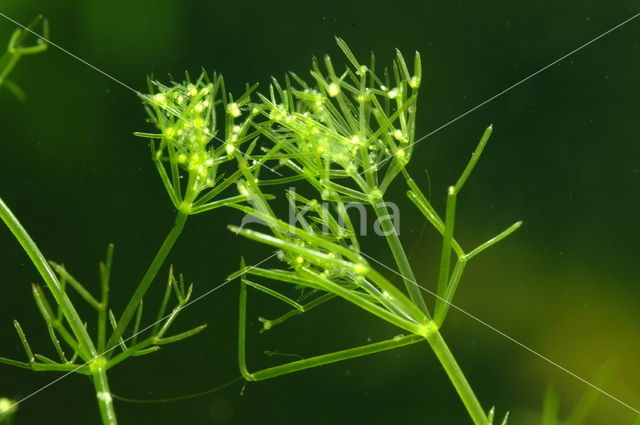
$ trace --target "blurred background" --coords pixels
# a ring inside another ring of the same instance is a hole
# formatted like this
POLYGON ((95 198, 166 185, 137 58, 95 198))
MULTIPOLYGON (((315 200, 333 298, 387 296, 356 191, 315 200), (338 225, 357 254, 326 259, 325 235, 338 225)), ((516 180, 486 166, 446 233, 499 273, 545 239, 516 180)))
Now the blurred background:
MULTIPOLYGON (((610 34, 417 144, 411 169, 441 212, 446 187, 455 181, 487 124, 495 125, 492 140, 458 202, 457 237, 466 248, 473 247, 519 219, 525 223, 516 234, 475 259, 467 268, 455 304, 588 380, 600 375, 605 365, 614 365, 602 388, 633 406, 640 408, 640 287, 638 283, 640 158, 640 18, 610 34)), ((416 49, 422 53, 424 74, 418 120, 418 135, 428 133, 640 11, 639 1, 497 2, 373 1, 325 2, 89 1, 3 0, 0 11, 25 24, 39 13, 49 18, 52 40, 133 88, 144 91, 148 74, 162 80, 203 69, 222 72, 231 91, 239 94, 246 82, 259 82, 264 90, 270 78, 292 70, 305 76, 312 57, 330 53, 337 64, 344 64, 332 37, 341 36, 363 60, 374 50, 379 64, 389 63, 396 47, 409 55, 416 49)), ((12 75, 29 97, 20 103, 7 90, 0 90, 0 194, 29 231, 47 257, 62 263, 90 288, 97 289, 97 265, 110 241, 116 245, 112 294, 116 309, 122 308, 172 224, 174 212, 149 157, 146 142, 131 133, 151 130, 137 95, 53 47, 41 55, 24 58, 12 75)), ((426 344, 419 345, 311 370, 260 383, 238 384, 206 397, 176 403, 148 404, 115 403, 122 424, 186 423, 193 424, 470 424, 456 393, 426 344)), ((232 282, 184 311, 178 327, 209 323, 206 332, 147 357, 131 359, 112 371, 112 391, 122 397, 155 399, 198 392, 236 379, 237 282, 232 282)), ((587 386, 454 309, 442 331, 484 407, 495 405, 500 418, 509 409, 512 425, 538 425, 544 392, 552 384, 560 395, 561 417, 570 411, 587 386)), ((388 338, 400 332, 338 300, 264 334, 258 334, 257 315, 275 316, 287 308, 253 292, 250 300, 249 363, 253 369, 292 360, 288 357, 265 357, 264 350, 310 356, 388 338)), ((261 260, 270 250, 231 235, 225 225, 241 221, 237 213, 221 210, 192 218, 169 260, 196 285, 196 296, 222 283, 244 255, 250 263, 261 260)), ((46 329, 31 298, 29 284, 41 280, 7 229, 0 227, 0 356, 24 359, 11 321, 19 318, 36 352, 52 355, 46 329)), ((21 404, 15 424, 53 423, 88 424, 99 423, 92 386, 86 377, 70 376, 21 404)), ((400 184, 389 195, 402 206, 401 231, 422 284, 434 289, 439 241, 406 199, 400 184)), ((35 373, 0 365, 0 397, 22 398, 60 375, 35 373)), ((632 424, 634 412, 603 396, 597 402, 587 424, 632 424)), ((389 264, 392 260, 383 241, 370 238, 367 253, 389 264)), ((7 40, 15 26, 0 18, 0 41, 7 40)))

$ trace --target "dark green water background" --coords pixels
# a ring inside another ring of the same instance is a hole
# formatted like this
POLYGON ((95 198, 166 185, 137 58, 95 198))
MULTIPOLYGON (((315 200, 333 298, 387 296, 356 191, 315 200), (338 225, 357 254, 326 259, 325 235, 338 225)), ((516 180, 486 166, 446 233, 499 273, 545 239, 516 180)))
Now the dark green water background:
MULTIPOLYGON (((640 22, 627 25, 419 143, 410 169, 418 176, 428 169, 435 206, 441 209, 446 186, 454 181, 487 124, 494 123, 494 137, 460 199, 457 238, 469 248, 517 220, 525 221, 518 234, 476 259, 467 269, 456 304, 585 378, 595 377, 607 361, 616 365, 604 388, 633 406, 640 407, 640 292, 638 284, 640 163, 640 22)), ((639 11, 638 1, 496 2, 444 1, 207 2, 201 1, 1 1, 0 11, 24 23, 40 12, 50 19, 52 40, 134 88, 144 90, 148 73, 160 78, 204 69, 220 71, 236 94, 247 81, 265 83, 291 69, 305 75, 311 57, 329 53, 341 64, 333 36, 342 36, 362 58, 374 49, 381 65, 390 61, 395 46, 408 54, 418 49, 423 55, 424 81, 419 105, 418 134, 426 134, 639 11)), ((131 133, 149 129, 140 102, 133 93, 54 48, 43 55, 24 59, 13 76, 29 94, 24 104, 0 90, 0 195, 19 216, 47 257, 63 263, 89 287, 96 289, 97 263, 109 241, 116 244, 113 298, 120 309, 171 225, 174 213, 152 165, 146 144, 131 133)), ((237 384, 214 395, 180 403, 140 405, 115 402, 122 424, 470 424, 455 392, 425 343, 247 386, 237 384)), ((238 377, 235 349, 238 286, 234 281, 186 310, 177 326, 210 324, 203 334, 148 357, 130 359, 112 372, 112 391, 126 397, 159 398, 198 392, 238 377)), ((471 319, 452 310, 443 332, 484 406, 511 411, 513 425, 538 424, 544 390, 553 383, 560 394, 564 414, 588 387, 471 319)), ((250 365, 260 368, 289 358, 264 358, 262 349, 309 356, 389 337, 400 332, 338 300, 261 336, 254 325, 250 330, 250 365)), ((253 262, 269 251, 232 235, 224 227, 241 219, 236 213, 224 211, 191 219, 170 260, 202 293, 224 281, 243 255, 253 262)), ((7 230, 0 227, 0 356, 23 358, 11 321, 17 317, 29 334, 34 351, 54 355, 30 294, 29 284, 41 280, 7 230)), ((98 424, 92 384, 85 378, 72 375, 21 404, 16 424, 98 424)), ((391 195, 403 206, 401 234, 409 247, 418 242, 412 258, 421 282, 433 288, 439 241, 427 230, 421 239, 422 217, 405 202, 401 186, 391 195)), ((0 396, 21 398, 60 375, 37 374, 0 365, 0 396)), ((588 424, 632 424, 634 413, 609 399, 600 398, 588 424)), ((285 308, 264 297, 251 297, 251 317, 282 312, 285 308)), ((380 259, 391 260, 382 240, 370 239, 367 251, 380 259)), ((0 18, 0 40, 6 40, 14 26, 0 18)))

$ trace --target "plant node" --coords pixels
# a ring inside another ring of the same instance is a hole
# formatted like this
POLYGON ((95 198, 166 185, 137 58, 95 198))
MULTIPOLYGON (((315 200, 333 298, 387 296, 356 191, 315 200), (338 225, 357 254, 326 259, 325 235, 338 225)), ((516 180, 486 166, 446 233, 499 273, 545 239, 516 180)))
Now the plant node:
POLYGON ((89 368, 92 373, 96 373, 100 371, 101 370, 105 369, 109 361, 102 356, 98 356, 89 363, 89 368))

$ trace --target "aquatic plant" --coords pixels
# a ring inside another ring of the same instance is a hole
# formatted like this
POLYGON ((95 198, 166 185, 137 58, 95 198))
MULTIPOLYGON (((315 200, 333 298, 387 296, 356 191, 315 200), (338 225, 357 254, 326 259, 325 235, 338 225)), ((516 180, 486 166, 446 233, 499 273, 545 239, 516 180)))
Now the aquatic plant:
MULTIPOLYGON (((46 327, 58 360, 34 352, 19 321, 13 323, 28 360, 0 358, 0 362, 30 370, 84 374, 92 379, 103 424, 117 424, 107 372, 130 357, 153 353, 162 346, 198 334, 205 325, 173 335, 167 333, 192 296, 192 288, 170 268, 161 301, 150 325, 144 325, 143 301, 191 215, 231 206, 246 214, 243 226, 229 226, 233 232, 277 249, 280 266, 242 265, 230 278, 240 278, 238 356, 240 373, 246 381, 260 381, 315 367, 426 341, 435 353, 475 425, 495 423, 495 409, 484 410, 443 336, 442 329, 468 261, 517 230, 520 221, 474 249, 464 249, 454 236, 457 200, 494 130, 488 126, 457 181, 447 189, 446 210, 440 216, 407 169, 416 141, 416 105, 422 78, 420 56, 416 52, 411 69, 399 51, 390 70, 376 73, 374 57, 367 66, 360 62, 341 39, 337 42, 349 62, 345 71, 337 72, 330 58, 312 62, 311 83, 291 72, 282 83, 274 79, 267 93, 250 98, 256 87, 250 85, 238 99, 227 93, 219 73, 167 84, 149 80, 149 93, 141 96, 157 133, 135 133, 149 140, 151 158, 177 214, 174 224, 120 315, 109 309, 111 267, 114 253, 112 244, 99 268, 99 296, 95 296, 61 264, 48 261, 7 205, 0 198, 0 215, 40 273, 46 288, 33 284, 32 294, 46 327), (408 333, 382 341, 251 372, 246 364, 248 286, 290 306, 291 310, 273 319, 259 318, 263 332, 339 297, 408 333), (434 289, 428 289, 415 275, 394 220, 391 185, 406 185, 406 196, 442 237, 438 278, 434 289), (362 245, 361 233, 349 210, 355 205, 366 207, 376 215, 376 232, 383 236, 396 264, 392 268, 369 256, 362 245), (288 220, 273 207, 271 187, 285 198, 293 215, 288 220), (88 321, 78 313, 76 294, 94 310, 96 321, 88 321), (268 232, 245 227, 253 221, 268 226, 268 232), (436 298, 432 308, 422 295, 425 290, 436 298), (389 275, 401 277, 405 290, 395 285, 389 275), (281 188, 294 183, 305 191, 281 188), (174 308, 167 314, 171 296, 176 299, 174 308)), ((23 93, 6 78, 23 55, 40 52, 47 47, 39 39, 34 46, 24 47, 26 32, 16 31, 0 64, 0 82, 20 97, 23 93)), ((557 423, 557 397, 549 392, 542 412, 546 425, 557 423)), ((9 423, 17 405, 15 401, 0 398, 0 424, 9 423)), ((571 423, 577 425, 586 414, 580 409, 571 423)), ((499 423, 507 424, 508 412, 499 423)))
POLYGON ((441 329, 467 263, 483 251, 509 235, 521 225, 519 221, 473 250, 464 250, 454 237, 454 224, 457 198, 478 160, 492 132, 492 126, 488 127, 457 182, 448 188, 446 211, 442 220, 406 169, 412 155, 416 130, 416 101, 422 78, 419 53, 415 55, 412 71, 399 51, 390 70, 376 75, 373 56, 369 65, 359 62, 345 43, 338 38, 338 44, 350 64, 343 73, 336 72, 330 57, 325 57, 324 68, 314 60, 311 73, 314 82, 308 83, 295 74, 289 74, 282 85, 274 80, 268 96, 263 96, 257 107, 272 125, 262 131, 273 144, 267 151, 287 172, 286 176, 271 181, 258 179, 257 170, 253 172, 242 166, 246 160, 239 156, 240 168, 246 170, 241 191, 247 194, 250 204, 233 206, 269 225, 270 234, 231 225, 231 230, 246 237, 277 248, 286 268, 242 267, 237 275, 241 276, 239 358, 242 375, 249 381, 258 381, 312 367, 407 345, 426 340, 445 370, 474 423, 480 425, 492 423, 494 414, 484 410, 442 336, 441 329), (261 319, 264 331, 338 296, 409 333, 385 341, 301 360, 251 373, 245 363, 246 311, 247 285, 294 306, 291 312, 273 320, 261 319), (407 196, 442 236, 439 273, 435 298, 435 308, 431 311, 425 300, 388 207, 387 196, 390 184, 401 175, 408 186, 407 196), (352 203, 364 204, 375 213, 380 232, 385 238, 398 270, 388 267, 366 254, 359 241, 357 231, 347 211, 352 203), (316 192, 315 198, 305 198, 292 191, 285 192, 297 220, 287 222, 273 212, 262 189, 267 185, 302 181, 316 192), (300 289, 305 302, 291 298, 282 291, 255 280, 284 282, 300 289), (403 279, 406 293, 402 291, 382 274, 391 271, 403 279))

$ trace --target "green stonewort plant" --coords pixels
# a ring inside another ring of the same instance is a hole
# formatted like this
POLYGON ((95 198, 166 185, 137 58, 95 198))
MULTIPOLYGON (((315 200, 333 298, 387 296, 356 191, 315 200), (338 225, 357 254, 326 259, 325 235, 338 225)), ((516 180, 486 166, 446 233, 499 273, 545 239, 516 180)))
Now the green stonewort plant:
MULTIPOLYGON (((398 51, 391 70, 376 75, 373 56, 370 65, 360 63, 342 40, 337 40, 350 65, 343 73, 337 73, 329 57, 324 59, 324 68, 314 61, 311 73, 314 83, 308 83, 293 73, 287 77, 284 84, 273 82, 269 94, 256 106, 272 124, 262 131, 274 146, 269 152, 289 174, 274 183, 302 181, 315 190, 317 198, 307 199, 290 190, 286 195, 295 213, 296 220, 287 222, 273 212, 262 189, 275 182, 259 180, 256 172, 246 171, 241 193, 248 195, 251 206, 235 205, 238 209, 257 218, 269 227, 271 234, 233 225, 230 229, 246 237, 277 248, 286 268, 242 267, 237 274, 242 278, 240 301, 239 361, 242 374, 247 381, 258 381, 312 367, 407 345, 426 340, 445 370, 474 423, 478 425, 492 424, 494 413, 483 408, 442 336, 441 329, 467 262, 517 229, 521 223, 517 222, 498 235, 472 250, 465 251, 453 236, 457 197, 477 162, 492 132, 492 127, 487 128, 456 184, 449 187, 444 220, 440 217, 405 168, 411 157, 415 138, 416 101, 421 80, 420 56, 416 53, 412 72, 398 51), (275 320, 260 319, 265 330, 338 296, 407 332, 408 336, 398 336, 389 340, 297 361, 251 373, 245 363, 246 310, 247 286, 253 287, 293 306, 294 310, 275 320), (389 186, 399 176, 405 177, 409 198, 443 237, 435 306, 433 314, 425 301, 390 213, 386 199, 389 186), (396 264, 397 272, 368 256, 362 248, 347 209, 352 203, 360 203, 373 210, 378 220, 380 234, 385 237, 396 264), (287 282, 303 290, 304 304, 256 280, 287 282), (381 274, 390 270, 403 278, 406 292, 402 291, 381 274), (452 253, 456 261, 452 268, 452 253)), ((242 170, 245 159, 237 155, 242 170)))

